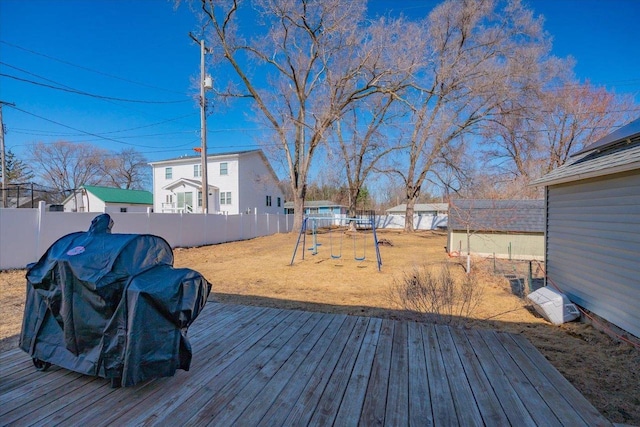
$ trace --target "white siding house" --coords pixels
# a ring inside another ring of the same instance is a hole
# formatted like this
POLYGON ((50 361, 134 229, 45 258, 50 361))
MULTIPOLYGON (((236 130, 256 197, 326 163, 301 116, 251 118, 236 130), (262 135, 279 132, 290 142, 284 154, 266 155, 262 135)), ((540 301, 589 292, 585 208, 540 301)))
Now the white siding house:
POLYGON ((575 154, 569 162, 536 181, 534 185, 544 185, 546 189, 546 242, 545 253, 548 285, 553 285, 568 295, 571 301, 640 338, 640 118, 639 118, 575 154))
MULTIPOLYGON (((251 212, 276 214, 283 211, 284 197, 279 185, 278 178, 261 150, 253 150, 239 152, 207 155, 208 202, 208 213, 217 213, 236 214, 251 212)), ((201 156, 196 156, 187 156, 150 163, 153 169, 153 181, 154 211, 161 213, 202 213, 202 183, 201 156)))
POLYGON ((64 200, 63 205, 64 212, 89 212, 112 213, 145 212, 153 206, 153 195, 149 191, 121 189, 117 188, 85 185, 73 191, 73 193, 64 200))

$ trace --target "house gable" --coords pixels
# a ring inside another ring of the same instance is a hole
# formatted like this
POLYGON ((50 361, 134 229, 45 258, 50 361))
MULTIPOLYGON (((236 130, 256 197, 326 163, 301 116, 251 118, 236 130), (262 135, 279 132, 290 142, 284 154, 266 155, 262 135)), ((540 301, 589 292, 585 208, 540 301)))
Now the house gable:
MULTIPOLYGON (((184 178, 181 178, 161 188, 173 191, 182 186, 188 186, 198 190, 202 189, 202 182, 197 180, 184 178)), ((218 188, 210 184, 208 186, 209 189, 218 190, 218 188)))

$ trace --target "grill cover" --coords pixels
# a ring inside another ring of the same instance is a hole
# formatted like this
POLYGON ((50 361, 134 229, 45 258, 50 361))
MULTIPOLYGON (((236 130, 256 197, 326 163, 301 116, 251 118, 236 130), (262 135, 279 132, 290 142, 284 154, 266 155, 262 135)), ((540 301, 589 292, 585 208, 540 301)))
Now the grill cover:
POLYGON ((168 243, 159 236, 130 234, 111 234, 113 222, 107 213, 94 218, 88 231, 69 234, 61 238, 52 245, 38 262, 29 267, 27 273, 27 296, 19 346, 33 358, 78 372, 111 379, 124 386, 130 386, 147 379, 174 375, 176 369, 189 370, 192 354, 187 335, 187 329, 205 306, 211 285, 201 274, 193 270, 173 268, 173 253, 168 243))

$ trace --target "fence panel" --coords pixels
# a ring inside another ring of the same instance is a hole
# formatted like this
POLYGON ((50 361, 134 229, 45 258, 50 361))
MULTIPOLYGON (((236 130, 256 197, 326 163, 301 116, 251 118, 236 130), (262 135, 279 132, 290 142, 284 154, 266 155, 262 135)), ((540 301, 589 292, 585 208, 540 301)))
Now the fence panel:
POLYGON ((163 214, 152 214, 149 219, 150 225, 149 230, 149 234, 157 235, 163 237, 169 244, 172 248, 177 247, 181 247, 182 243, 182 223, 180 220, 182 214, 174 213, 165 213, 163 214))
MULTIPOLYGON (((245 214, 235 215, 147 213, 118 213, 110 214, 114 222, 113 233, 151 234, 160 236, 167 240, 172 248, 199 246, 247 239, 282 232, 291 231, 292 220, 286 215, 249 215, 245 214)), ((86 231, 98 213, 81 213, 47 212, 43 202, 38 209, 24 208, 18 209, 12 208, 0 209, 0 269, 24 268, 28 264, 36 261, 59 238, 72 232, 86 231)))
POLYGON ((38 240, 35 232, 38 228, 38 209, 30 209, 4 208, 0 210, 0 268, 5 265, 10 267, 5 268, 23 268, 29 262, 34 262, 37 255, 38 240))
POLYGON ((48 212, 43 209, 35 209, 38 213, 40 220, 40 227, 32 230, 35 239, 38 243, 35 256, 25 263, 29 263, 37 261, 51 245, 61 237, 74 232, 87 231, 96 215, 95 213, 75 213, 70 216, 62 212, 48 212))
POLYGON ((118 212, 109 214, 114 222, 112 233, 139 234, 151 234, 150 229, 151 223, 149 218, 150 214, 139 212, 131 213, 133 212, 122 213, 118 212))

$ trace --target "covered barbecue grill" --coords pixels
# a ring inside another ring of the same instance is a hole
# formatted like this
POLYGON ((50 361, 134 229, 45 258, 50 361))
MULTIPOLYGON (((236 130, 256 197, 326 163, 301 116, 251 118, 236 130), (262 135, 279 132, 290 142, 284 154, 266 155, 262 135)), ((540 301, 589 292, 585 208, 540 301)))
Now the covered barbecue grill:
POLYGON ((32 357, 36 368, 43 370, 52 364, 85 374, 111 379, 112 386, 130 386, 147 379, 173 375, 177 369, 189 370, 192 354, 186 330, 205 306, 211 286, 201 274, 193 270, 173 268, 173 253, 168 243, 157 235, 111 234, 113 222, 108 214, 102 214, 94 219, 88 232, 77 232, 62 237, 51 246, 38 262, 30 266, 27 273, 27 296, 19 347, 32 357))

